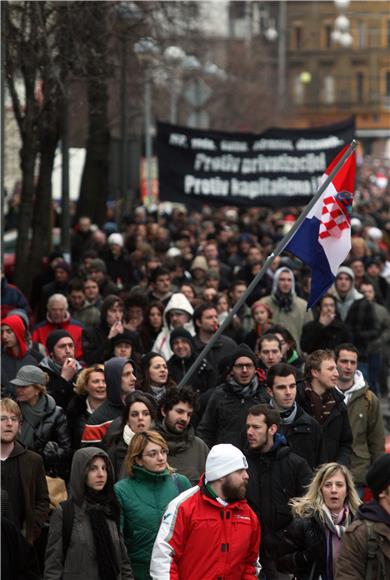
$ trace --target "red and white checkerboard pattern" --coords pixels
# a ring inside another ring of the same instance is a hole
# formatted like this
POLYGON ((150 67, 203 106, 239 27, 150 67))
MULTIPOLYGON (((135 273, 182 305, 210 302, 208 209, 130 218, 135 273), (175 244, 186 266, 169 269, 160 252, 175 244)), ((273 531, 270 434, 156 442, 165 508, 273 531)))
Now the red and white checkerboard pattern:
POLYGON ((349 223, 344 213, 337 202, 334 196, 330 195, 323 199, 323 203, 319 233, 319 238, 322 239, 330 237, 340 238, 342 234, 342 231, 349 228, 349 223))

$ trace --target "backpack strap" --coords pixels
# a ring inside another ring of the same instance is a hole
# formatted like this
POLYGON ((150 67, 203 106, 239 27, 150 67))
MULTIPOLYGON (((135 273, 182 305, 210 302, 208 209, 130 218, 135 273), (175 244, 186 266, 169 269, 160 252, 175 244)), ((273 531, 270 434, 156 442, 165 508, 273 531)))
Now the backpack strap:
POLYGON ((377 533, 374 528, 374 522, 365 520, 366 526, 368 530, 367 547, 367 562, 366 575, 365 580, 375 580, 373 575, 374 569, 374 563, 376 563, 379 575, 376 575, 376 578, 385 578, 385 568, 384 555, 379 545, 380 539, 377 533))
POLYGON ((74 515, 74 503, 72 499, 67 500, 60 503, 63 512, 62 529, 62 536, 63 556, 62 561, 64 565, 66 557, 70 542, 73 527, 74 515))

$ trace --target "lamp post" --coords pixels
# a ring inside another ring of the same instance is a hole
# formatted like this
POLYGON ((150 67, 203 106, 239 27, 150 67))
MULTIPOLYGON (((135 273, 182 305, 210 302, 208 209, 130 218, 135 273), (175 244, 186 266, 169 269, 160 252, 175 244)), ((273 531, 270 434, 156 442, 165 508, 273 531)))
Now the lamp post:
POLYGON ((152 189, 152 169, 151 165, 152 153, 152 138, 151 134, 152 122, 152 65, 156 58, 159 52, 159 48, 153 39, 148 37, 140 40, 134 44, 134 51, 140 60, 145 65, 144 80, 144 119, 146 174, 146 195, 147 199, 151 199, 152 189))
POLYGON ((182 65, 186 57, 184 50, 176 46, 168 46, 164 52, 164 59, 171 73, 170 107, 170 122, 176 125, 177 119, 178 99, 181 87, 180 70, 182 69, 182 65))

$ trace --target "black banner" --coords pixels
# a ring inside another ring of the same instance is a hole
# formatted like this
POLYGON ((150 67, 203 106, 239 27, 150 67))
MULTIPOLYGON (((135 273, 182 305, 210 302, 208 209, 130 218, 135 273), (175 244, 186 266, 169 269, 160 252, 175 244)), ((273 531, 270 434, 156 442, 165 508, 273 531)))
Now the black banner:
POLYGON ((276 207, 307 203, 318 188, 319 179, 330 162, 355 135, 354 118, 335 125, 306 129, 292 129, 272 128, 261 134, 231 133, 190 129, 165 123, 158 123, 157 138, 157 150, 159 173, 159 197, 161 201, 190 202, 243 206, 271 206, 276 207))

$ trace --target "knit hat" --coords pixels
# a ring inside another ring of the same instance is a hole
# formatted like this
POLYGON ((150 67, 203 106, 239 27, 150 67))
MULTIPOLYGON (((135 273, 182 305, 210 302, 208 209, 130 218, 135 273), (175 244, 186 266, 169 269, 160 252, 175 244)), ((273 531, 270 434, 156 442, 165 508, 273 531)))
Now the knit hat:
POLYGON ((94 270, 98 272, 105 273, 107 271, 105 262, 101 259, 97 258, 95 259, 93 259, 90 264, 90 271, 92 271, 94 270))
POLYGON ((64 260, 59 260, 55 265, 53 269, 55 272, 57 269, 61 269, 67 272, 67 273, 71 273, 71 268, 69 264, 64 260))
POLYGON ((124 244, 123 237, 120 233, 112 233, 108 238, 108 240, 107 241, 109 245, 111 245, 115 244, 121 246, 119 247, 123 247, 124 244))
POLYGON ((73 337, 66 331, 62 329, 58 329, 53 331, 48 335, 46 342, 46 346, 47 350, 50 354, 53 350, 58 341, 63 338, 71 338, 74 343, 73 337))
POLYGON ((15 378, 10 381, 13 385, 23 387, 33 385, 33 384, 44 385, 46 384, 47 377, 45 372, 37 366, 31 365, 25 365, 19 369, 15 378))
POLYGON ((248 468, 248 464, 246 459, 242 452, 236 447, 231 444, 220 444, 213 446, 208 455, 205 468, 205 481, 206 483, 214 481, 239 470, 248 468))
POLYGON ((111 345, 113 348, 119 344, 124 343, 134 346, 136 344, 137 340, 137 334, 133 332, 126 330, 122 333, 118 334, 112 338, 110 340, 111 345))
POLYGON ((225 376, 230 372, 236 360, 241 357, 249 357, 257 367, 257 359, 255 353, 246 344, 242 343, 230 354, 222 357, 218 364, 218 371, 220 375, 225 376))
POLYGON ((355 276, 352 269, 346 266, 340 266, 337 271, 336 278, 341 274, 343 273, 349 276, 353 281, 355 280, 355 276))
POLYGON ((380 493, 386 489, 390 484, 390 454, 385 454, 374 461, 367 473, 366 477, 367 485, 371 490, 375 498, 377 499, 380 493))
POLYGON ((198 255, 200 256, 196 256, 191 265, 190 271, 191 270, 192 271, 196 269, 198 269, 202 270, 206 272, 208 271, 208 267, 206 259, 204 256, 198 255))
POLYGON ((194 343, 193 345, 193 339, 189 331, 182 327, 178 327, 171 332, 170 337, 170 345, 171 349, 173 349, 174 341, 178 338, 180 338, 187 341, 191 346, 193 350, 194 343))
POLYGON ((230 358, 231 362, 231 366, 234 366, 233 365, 238 358, 243 357, 247 357, 251 359, 256 366, 257 362, 256 356, 252 349, 248 346, 246 344, 242 343, 233 351, 229 358, 230 358))

